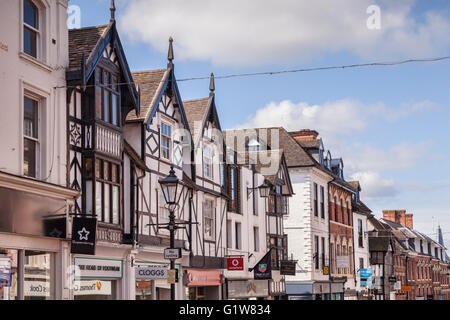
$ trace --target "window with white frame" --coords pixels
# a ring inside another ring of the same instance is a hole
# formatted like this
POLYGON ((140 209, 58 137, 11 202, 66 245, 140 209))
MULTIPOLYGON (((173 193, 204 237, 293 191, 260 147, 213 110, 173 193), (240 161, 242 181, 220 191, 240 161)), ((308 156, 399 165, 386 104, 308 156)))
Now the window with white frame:
POLYGON ((204 176, 209 178, 213 178, 212 170, 213 166, 213 162, 211 148, 210 146, 204 146, 203 151, 203 160, 204 176))
POLYGON ((165 159, 170 160, 171 158, 171 151, 170 153, 171 147, 171 134, 172 130, 171 126, 163 122, 161 124, 161 156, 165 159))
POLYGON ((39 132, 39 101, 28 96, 24 96, 24 105, 23 128, 24 141, 23 152, 23 174, 28 177, 38 178, 39 172, 40 147, 39 132))
POLYGON ((40 45, 39 43, 40 39, 40 19, 39 10, 33 1, 29 0, 23 0, 23 52, 37 59, 39 55, 40 45))
POLYGON ((214 202, 213 200, 205 199, 203 203, 203 208, 204 226, 204 230, 205 238, 209 240, 213 240, 214 239, 215 231, 215 211, 214 202))
POLYGON ((166 203, 163 192, 160 190, 158 190, 158 224, 170 223, 168 222, 170 221, 169 214, 170 214, 168 209, 166 207, 166 203))
POLYGON ((255 252, 259 252, 260 248, 259 239, 259 228, 255 226, 253 229, 254 239, 254 250, 255 252))

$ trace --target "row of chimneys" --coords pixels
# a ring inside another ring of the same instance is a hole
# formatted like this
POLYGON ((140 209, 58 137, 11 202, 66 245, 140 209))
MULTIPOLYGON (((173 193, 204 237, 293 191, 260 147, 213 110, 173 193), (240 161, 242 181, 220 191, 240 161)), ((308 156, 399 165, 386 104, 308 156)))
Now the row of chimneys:
POLYGON ((401 224, 402 225, 411 229, 413 229, 413 214, 408 214, 407 215, 406 210, 383 210, 383 218, 386 220, 401 224))

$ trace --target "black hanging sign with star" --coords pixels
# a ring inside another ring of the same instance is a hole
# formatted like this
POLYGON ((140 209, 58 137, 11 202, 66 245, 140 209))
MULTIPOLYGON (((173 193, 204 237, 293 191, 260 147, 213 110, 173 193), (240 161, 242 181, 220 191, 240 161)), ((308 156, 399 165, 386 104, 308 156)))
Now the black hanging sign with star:
POLYGON ((78 254, 95 255, 96 237, 97 218, 77 217, 73 218, 72 230, 71 253, 74 254, 78 254))

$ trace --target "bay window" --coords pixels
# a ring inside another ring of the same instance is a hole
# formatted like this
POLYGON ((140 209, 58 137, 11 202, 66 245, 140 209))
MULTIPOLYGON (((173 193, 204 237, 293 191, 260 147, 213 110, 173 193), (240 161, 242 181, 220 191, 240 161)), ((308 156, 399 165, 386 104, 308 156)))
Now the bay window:
POLYGON ((95 177, 96 179, 96 192, 95 190, 96 211, 97 219, 102 222, 116 225, 120 224, 120 166, 116 164, 106 161, 107 160, 96 159, 95 163, 96 171, 95 177))
POLYGON ((118 86, 118 77, 114 73, 102 68, 97 68, 95 75, 96 80, 95 95, 95 118, 111 124, 115 126, 120 126, 120 94, 118 86))

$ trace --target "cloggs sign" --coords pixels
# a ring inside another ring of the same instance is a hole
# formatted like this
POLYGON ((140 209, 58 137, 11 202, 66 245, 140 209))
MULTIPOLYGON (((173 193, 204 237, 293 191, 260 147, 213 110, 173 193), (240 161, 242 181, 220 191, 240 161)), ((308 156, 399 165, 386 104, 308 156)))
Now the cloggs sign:
POLYGON ((151 265, 153 266, 137 267, 136 270, 136 279, 167 279, 168 275, 167 268, 168 270, 167 266, 159 266, 151 265))

